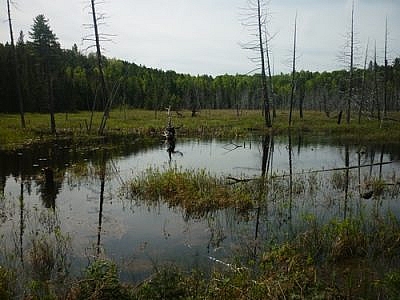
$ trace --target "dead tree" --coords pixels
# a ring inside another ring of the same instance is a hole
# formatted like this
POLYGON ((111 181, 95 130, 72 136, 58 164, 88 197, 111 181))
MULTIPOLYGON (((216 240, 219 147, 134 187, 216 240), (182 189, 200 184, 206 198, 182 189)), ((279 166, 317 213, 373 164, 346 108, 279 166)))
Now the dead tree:
POLYGON ((292 69, 291 91, 290 105, 289 114, 289 126, 291 126, 292 122, 292 112, 293 108, 294 96, 296 85, 295 77, 296 69, 296 49, 297 29, 297 12, 295 18, 294 31, 293 50, 292 69))
POLYGON ((379 98, 378 89, 378 81, 377 68, 378 70, 377 59, 376 42, 375 40, 374 59, 374 100, 377 111, 377 113, 378 121, 381 122, 381 110, 379 98))
POLYGON ((346 121, 348 125, 350 123, 351 113, 351 104, 353 96, 353 81, 354 61, 354 0, 352 3, 351 22, 350 43, 350 58, 349 79, 349 93, 347 101, 347 108, 346 121))
POLYGON ((14 68, 13 67, 15 82, 16 90, 20 113, 21 122, 21 126, 22 128, 26 128, 26 126, 24 114, 23 102, 21 90, 21 86, 19 73, 18 66, 18 58, 14 41, 12 24, 11 13, 10 4, 12 4, 12 0, 7 0, 7 6, 8 20, 9 26, 10 40, 12 51, 12 56, 14 68))
POLYGON ((255 36, 255 40, 241 46, 245 49, 251 50, 258 52, 258 56, 255 58, 250 59, 256 62, 260 65, 256 70, 261 69, 261 87, 263 106, 263 113, 266 127, 271 128, 272 124, 270 113, 270 104, 268 87, 267 80, 265 59, 264 38, 264 32, 266 28, 267 21, 266 4, 265 0, 248 0, 247 4, 247 8, 245 10, 245 15, 243 19, 242 24, 247 27, 252 31, 252 35, 255 36))
POLYGON ((107 34, 99 34, 99 20, 104 20, 104 14, 96 14, 96 0, 91 0, 90 4, 90 8, 92 17, 93 24, 87 25, 88 27, 92 27, 94 31, 94 39, 92 35, 86 37, 82 40, 94 41, 96 50, 97 65, 99 72, 100 85, 102 94, 102 100, 103 116, 98 130, 98 134, 101 135, 105 132, 104 131, 111 107, 111 98, 108 92, 103 70, 103 66, 100 41, 110 41, 107 34))
POLYGON ((268 32, 266 27, 265 30, 265 50, 267 63, 268 75, 269 83, 269 87, 270 97, 272 104, 273 119, 277 118, 276 117, 276 107, 274 90, 273 83, 271 68, 270 49, 269 43, 270 37, 268 36, 268 32))
POLYGON ((385 66, 384 73, 384 104, 383 111, 384 117, 387 117, 387 99, 388 79, 388 65, 387 52, 387 48, 388 28, 387 19, 386 17, 385 28, 385 36, 384 55, 384 62, 385 66))
POLYGON ((361 97, 359 105, 358 122, 360 125, 361 121, 362 111, 364 106, 365 98, 366 80, 366 72, 368 56, 369 42, 369 40, 366 47, 364 62, 362 80, 362 84, 361 97))

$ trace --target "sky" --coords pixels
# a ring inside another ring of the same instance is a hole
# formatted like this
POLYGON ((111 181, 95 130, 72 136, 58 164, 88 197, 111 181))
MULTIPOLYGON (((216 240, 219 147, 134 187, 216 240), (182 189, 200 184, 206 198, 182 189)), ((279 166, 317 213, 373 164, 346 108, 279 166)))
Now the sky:
MULTIPOLYGON (((148 67, 194 75, 246 74, 258 67, 252 60, 258 53, 242 48, 244 44, 254 39, 254 30, 242 24, 247 0, 100 0, 96 11, 106 14, 105 24, 100 27, 101 32, 112 35, 112 42, 102 42, 103 54, 110 58, 117 58, 148 67)), ((296 70, 329 71, 347 68, 341 57, 351 28, 351 12, 352 0, 270 0, 267 7, 269 13, 268 30, 273 37, 270 41, 272 70, 274 74, 291 73, 291 59, 293 51, 293 37, 295 18, 297 13, 297 41, 296 70)), ((90 0, 13 0, 12 15, 14 35, 16 40, 22 29, 27 41, 35 17, 42 13, 49 21, 49 25, 58 38, 62 48, 70 49, 75 43, 79 50, 86 54, 93 50, 89 41, 82 41, 84 37, 92 34, 93 29, 86 29, 85 24, 91 24, 90 0)), ((400 56, 400 0, 354 0, 355 10, 355 27, 357 51, 356 63, 362 68, 367 42, 369 46, 368 58, 373 60, 375 44, 377 53, 378 63, 383 64, 384 54, 385 20, 388 22, 388 53, 389 61, 400 56)), ((0 10, 0 43, 9 42, 9 36, 6 7, 6 0, 2 0, 3 9, 0 10)))

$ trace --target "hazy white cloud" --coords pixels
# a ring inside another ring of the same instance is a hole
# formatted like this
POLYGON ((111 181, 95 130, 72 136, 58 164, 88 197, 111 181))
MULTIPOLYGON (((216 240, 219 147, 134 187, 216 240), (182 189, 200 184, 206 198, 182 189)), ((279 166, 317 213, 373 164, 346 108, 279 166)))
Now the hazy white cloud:
MULTIPOLYGON (((239 44, 251 39, 247 30, 240 24, 240 8, 246 7, 246 0, 202 0, 198 1, 180 0, 106 0, 104 4, 99 5, 98 12, 107 14, 106 25, 101 28, 104 33, 116 34, 111 43, 104 43, 105 55, 115 57, 146 66, 185 73, 217 75, 227 73, 246 73, 255 67, 248 57, 256 55, 241 48, 239 44)), ((269 6, 271 12, 270 31, 275 36, 271 43, 273 62, 275 73, 290 72, 290 60, 292 48, 294 19, 296 12, 298 16, 298 69, 317 71, 338 69, 344 67, 337 57, 345 40, 345 34, 350 28, 351 6, 352 0, 271 0, 269 6)), ((17 0, 18 10, 12 9, 15 35, 22 29, 27 39, 34 17, 42 13, 50 20, 50 25, 64 48, 71 48, 75 42, 81 50, 91 45, 81 42, 83 37, 92 32, 84 29, 83 24, 92 22, 89 9, 90 0, 31 0, 27 1, 17 0)), ((368 39, 372 44, 376 41, 378 51, 382 52, 386 17, 388 18, 389 34, 389 53, 392 58, 399 56, 400 42, 400 2, 396 0, 355 0, 355 24, 359 46, 363 50, 368 39)), ((9 41, 6 11, 1 9, 0 17, 3 22, 0 29, 0 42, 4 43, 9 41)))

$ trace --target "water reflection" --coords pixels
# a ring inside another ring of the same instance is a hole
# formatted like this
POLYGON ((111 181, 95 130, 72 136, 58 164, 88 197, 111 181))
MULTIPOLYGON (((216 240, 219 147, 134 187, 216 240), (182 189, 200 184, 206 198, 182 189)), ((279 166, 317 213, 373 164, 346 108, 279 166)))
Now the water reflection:
POLYGON ((107 151, 103 149, 101 152, 102 154, 100 161, 99 169, 100 189, 99 205, 98 220, 98 228, 97 239, 97 243, 96 247, 97 257, 99 257, 101 253, 101 237, 102 229, 103 213, 104 197, 105 185, 106 171, 107 151))
MULTIPOLYGON (((30 238, 38 232, 49 235, 57 232, 71 236, 74 264, 78 270, 85 266, 88 257, 107 256, 119 262, 125 279, 134 278, 138 280, 153 270, 153 266, 168 261, 177 261, 187 266, 202 265, 211 268, 215 262, 210 257, 223 261, 231 254, 246 253, 254 258, 268 245, 294 235, 304 226, 306 215, 313 214, 320 223, 335 217, 342 218, 356 213, 360 214, 368 207, 374 207, 375 213, 390 209, 396 216, 400 216, 399 199, 398 193, 388 193, 366 199, 359 197, 369 190, 365 183, 371 178, 377 178, 396 185, 400 165, 397 161, 388 163, 399 158, 400 147, 394 145, 364 145, 335 143, 324 137, 306 137, 289 133, 284 136, 268 135, 230 141, 230 145, 241 145, 230 152, 226 150, 227 140, 189 140, 179 139, 179 150, 186 154, 175 156, 172 163, 170 153, 166 154, 164 145, 157 140, 142 144, 135 140, 124 141, 119 147, 73 147, 63 143, 25 149, 15 152, 0 152, 1 226, 2 241, 10 253, 18 253, 18 259, 24 264, 32 246, 30 238), (122 182, 126 182, 149 167, 168 168, 170 163, 175 166, 189 169, 204 168, 215 174, 225 177, 246 178, 252 180, 238 184, 254 184, 255 209, 244 216, 238 215, 234 209, 212 212, 203 219, 192 220, 177 208, 173 209, 162 203, 148 208, 141 199, 131 202, 117 196, 122 182), (51 169, 53 174, 46 174, 46 168, 51 169)), ((6 259, 0 253, 0 259, 6 259)))

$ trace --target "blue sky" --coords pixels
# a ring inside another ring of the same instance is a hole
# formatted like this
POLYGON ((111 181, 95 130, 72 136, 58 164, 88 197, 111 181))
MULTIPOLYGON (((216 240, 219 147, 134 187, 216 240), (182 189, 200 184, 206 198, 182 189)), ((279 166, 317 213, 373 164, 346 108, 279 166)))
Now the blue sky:
MULTIPOLYGON (((101 28, 104 33, 115 34, 112 42, 103 44, 106 56, 119 58, 135 63, 165 70, 174 70, 181 73, 218 75, 223 74, 247 73, 255 68, 255 64, 248 59, 256 54, 242 49, 240 44, 252 40, 251 33, 241 23, 241 8, 246 7, 246 0, 106 0, 104 4, 100 4, 97 11, 107 13, 106 25, 101 28)), ((298 32, 297 59, 298 69, 314 71, 329 71, 346 67, 339 58, 346 40, 346 33, 350 31, 351 0, 270 0, 268 6, 270 14, 269 30, 275 37, 270 41, 274 73, 289 73, 293 38, 294 19, 297 11, 298 32)), ((91 33, 82 25, 91 21, 88 7, 90 0, 14 0, 18 7, 12 11, 15 36, 22 29, 27 40, 34 17, 42 13, 50 20, 50 25, 60 42, 63 48, 71 48, 75 42, 82 51, 91 45, 82 41, 83 36, 91 33)), ((385 19, 388 18, 389 40, 389 58, 400 57, 400 0, 355 0, 355 26, 359 56, 358 63, 362 65, 366 44, 369 39, 370 57, 373 58, 373 48, 376 41, 378 60, 383 61, 385 19)), ((5 0, 3 2, 4 9, 0 10, 0 42, 4 43, 9 40, 5 0)))

